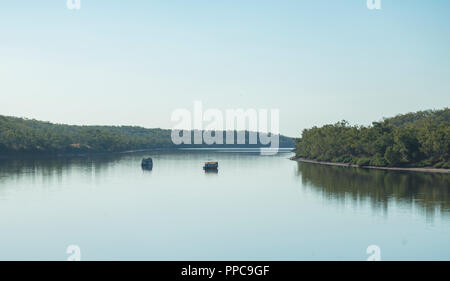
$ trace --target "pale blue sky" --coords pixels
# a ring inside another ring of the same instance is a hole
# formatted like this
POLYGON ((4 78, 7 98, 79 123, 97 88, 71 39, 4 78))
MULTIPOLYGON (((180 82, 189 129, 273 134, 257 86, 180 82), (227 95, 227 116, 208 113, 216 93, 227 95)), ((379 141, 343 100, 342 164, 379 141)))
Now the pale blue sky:
POLYGON ((450 0, 382 0, 382 10, 374 11, 366 9, 366 0, 277 0, 241 0, 237 1, 211 0, 185 0, 133 1, 81 0, 82 8, 77 11, 66 9, 66 0, 2 1, 0 5, 0 114, 26 117, 68 124, 107 124, 170 128, 174 124, 170 122, 171 111, 178 108, 192 109, 194 100, 201 100, 206 108, 280 108, 281 133, 299 137, 301 129, 345 119, 353 123, 367 124, 382 117, 412 111, 450 106, 450 0))

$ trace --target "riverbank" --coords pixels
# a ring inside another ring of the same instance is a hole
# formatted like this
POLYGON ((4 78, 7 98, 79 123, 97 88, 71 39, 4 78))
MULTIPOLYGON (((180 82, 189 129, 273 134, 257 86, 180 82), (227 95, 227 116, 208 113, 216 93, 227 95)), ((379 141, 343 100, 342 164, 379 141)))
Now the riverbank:
POLYGON ((316 164, 332 166, 347 167, 353 168, 372 169, 392 171, 405 171, 414 172, 433 173, 437 173, 450 174, 450 169, 441 169, 430 167, 413 168, 403 167, 387 167, 365 166, 360 166, 352 164, 344 163, 327 162, 308 159, 297 157, 293 157, 289 159, 300 162, 316 164))
MULTIPOLYGON (((211 145, 206 147, 204 146, 199 146, 195 147, 191 145, 183 145, 177 146, 162 147, 121 151, 99 152, 91 151, 93 152, 65 153, 47 153, 43 152, 39 153, 35 152, 18 152, 14 153, 12 152, 4 153, 0 152, 0 160, 5 159, 24 159, 47 158, 64 158, 79 157, 102 156, 128 154, 143 152, 152 152, 156 151, 177 152, 181 153, 184 151, 215 151, 238 152, 258 151, 259 152, 266 147, 246 145, 228 145, 233 147, 227 147, 223 145, 218 146, 211 145)), ((281 147, 277 149, 280 152, 289 152, 294 149, 291 147, 281 147)))

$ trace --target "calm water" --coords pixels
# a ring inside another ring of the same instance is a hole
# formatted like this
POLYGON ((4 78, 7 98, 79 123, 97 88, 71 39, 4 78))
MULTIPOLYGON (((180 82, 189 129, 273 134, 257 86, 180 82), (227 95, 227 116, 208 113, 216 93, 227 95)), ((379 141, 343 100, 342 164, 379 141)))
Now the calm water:
POLYGON ((0 160, 0 260, 30 259, 67 260, 66 247, 72 244, 80 246, 82 260, 324 260, 367 260, 366 247, 374 244, 380 247, 382 260, 408 259, 431 260, 450 259, 450 176, 362 170, 297 163, 289 160, 291 153, 282 153, 276 156, 261 156, 257 153, 221 151, 184 151, 179 153, 167 152, 140 153, 106 156, 17 160, 0 160), (204 173, 201 162, 218 159, 220 166, 219 173, 204 173), (153 156, 154 166, 153 171, 142 171, 140 161, 145 156, 153 156))

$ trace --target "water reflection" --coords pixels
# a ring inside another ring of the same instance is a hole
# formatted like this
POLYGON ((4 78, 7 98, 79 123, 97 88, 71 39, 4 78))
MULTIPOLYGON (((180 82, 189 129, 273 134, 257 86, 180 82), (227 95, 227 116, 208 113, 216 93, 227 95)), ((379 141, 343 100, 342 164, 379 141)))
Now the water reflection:
POLYGON ((215 175, 213 174, 218 174, 218 169, 204 169, 205 174, 210 174, 215 175))
POLYGON ((0 213, 9 215, 0 217, 2 233, 0 259, 21 259, 32 256, 47 260, 59 259, 70 242, 86 246, 89 253, 85 259, 103 260, 112 258, 149 260, 168 259, 245 259, 250 256, 259 259, 360 259, 369 243, 383 245, 396 255, 385 258, 399 259, 403 258, 446 259, 450 258, 450 248, 444 242, 450 232, 450 217, 441 215, 450 213, 450 197, 449 176, 426 174, 371 171, 297 163, 289 160, 290 153, 273 156, 261 156, 259 152, 243 151, 229 153, 208 151, 151 151, 125 154, 19 159, 0 159, 0 213), (212 159, 220 163, 220 173, 207 173, 202 169, 205 162, 212 159), (141 170, 142 158, 153 158, 153 171, 141 170), (109 251, 111 243, 116 245, 113 252, 109 251))
POLYGON ((441 214, 450 215, 450 175, 444 174, 432 174, 375 170, 371 170, 329 166, 305 163, 298 163, 297 175, 301 177, 303 185, 315 191, 320 192, 328 200, 333 200, 345 204, 350 201, 353 206, 358 206, 361 202, 369 201, 373 210, 381 210, 387 215, 389 205, 394 203, 405 208, 414 208, 423 213, 429 219, 433 219, 436 215, 441 214))
MULTIPOLYGON (((108 176, 110 171, 118 167, 128 167, 133 166, 145 173, 151 173, 153 169, 157 169, 162 165, 171 170, 180 173, 188 167, 194 167, 201 171, 204 162, 210 159, 215 159, 221 155, 235 165, 243 161, 247 161, 248 157, 254 157, 259 155, 260 149, 242 149, 233 153, 222 153, 222 150, 178 150, 174 151, 160 150, 145 151, 128 153, 84 155, 82 156, 36 157, 6 158, 0 158, 0 193, 8 188, 13 188, 7 184, 13 182, 18 183, 22 181, 33 184, 35 183, 41 186, 54 182, 59 183, 63 182, 67 178, 73 177, 72 181, 96 181, 103 177, 108 176), (151 169, 142 169, 141 163, 142 159, 152 157, 155 162, 151 169)), ((205 175, 218 175, 218 170, 205 171, 205 175)), ((225 152, 232 152, 229 149, 225 152)))
POLYGON ((66 175, 70 175, 73 170, 81 171, 84 174, 96 174, 101 173, 108 169, 108 167, 117 163, 122 159, 123 155, 112 155, 108 156, 104 155, 98 155, 96 156, 74 157, 46 157, 7 159, 0 159, 0 183, 13 179, 17 181, 26 178, 36 179, 38 177, 44 177, 50 179, 61 179, 66 175))
MULTIPOLYGON (((258 178, 251 178, 253 174, 268 173, 276 173, 280 175, 276 179, 277 184, 286 186, 290 184, 286 179, 286 175, 291 172, 290 167, 295 166, 296 176, 301 178, 304 188, 314 191, 327 200, 351 207, 367 205, 374 211, 387 214, 391 206, 398 206, 402 208, 420 212, 428 219, 432 219, 439 215, 450 215, 450 175, 400 172, 343 168, 301 163, 296 164, 285 157, 272 159, 261 157, 252 153, 217 153, 217 151, 154 151, 128 154, 95 155, 79 157, 62 157, 7 159, 0 159, 0 196, 8 190, 14 189, 18 185, 13 183, 21 183, 26 188, 34 186, 48 188, 52 182, 59 186, 63 183, 101 183, 102 178, 109 177, 120 171, 125 172, 124 177, 134 177, 133 171, 140 170, 144 173, 157 175, 163 177, 175 172, 188 180, 203 172, 204 176, 225 180, 224 175, 233 176, 242 175, 243 170, 248 177, 240 177, 240 181, 246 178, 253 183, 257 183, 258 178), (202 170, 203 163, 208 159, 220 159, 227 162, 227 168, 220 173, 216 170, 202 170), (146 157, 153 157, 155 171, 141 170, 141 160, 146 157), (267 166, 271 163, 278 163, 279 167, 267 166)), ((236 183, 236 179, 222 183, 228 185, 236 183)), ((161 177, 162 185, 168 184, 161 177)), ((199 179, 192 179, 194 185, 199 179)))

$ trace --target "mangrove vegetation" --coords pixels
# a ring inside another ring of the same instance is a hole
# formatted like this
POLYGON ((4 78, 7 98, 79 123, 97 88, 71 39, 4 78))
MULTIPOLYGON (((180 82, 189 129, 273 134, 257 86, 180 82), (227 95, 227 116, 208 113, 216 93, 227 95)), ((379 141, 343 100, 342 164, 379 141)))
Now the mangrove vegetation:
POLYGON ((337 123, 320 127, 315 127, 303 130, 301 138, 296 141, 296 157, 301 158, 312 159, 312 160, 354 164, 361 166, 396 167, 423 167, 450 168, 450 109, 446 108, 441 110, 430 110, 400 115, 390 118, 385 118, 378 122, 373 122, 371 126, 363 126, 351 125, 346 121, 341 121, 337 123))

